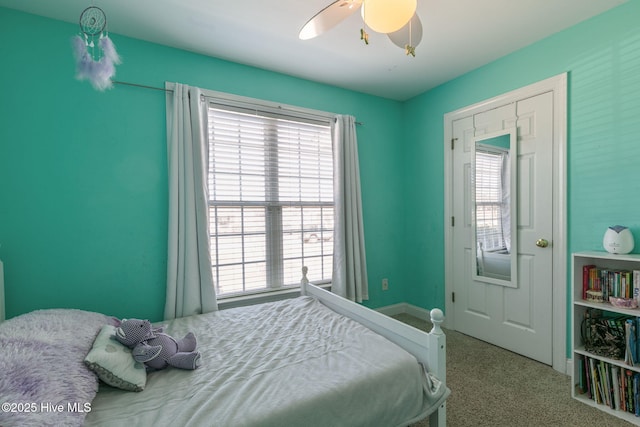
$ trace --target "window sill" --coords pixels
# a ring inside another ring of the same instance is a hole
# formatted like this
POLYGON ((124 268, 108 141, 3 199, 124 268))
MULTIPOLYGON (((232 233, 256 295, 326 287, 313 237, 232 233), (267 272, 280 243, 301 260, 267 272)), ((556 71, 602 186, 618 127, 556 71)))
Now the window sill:
MULTIPOLYGON (((293 298, 300 296, 300 287, 294 287, 285 289, 252 294, 229 297, 218 297, 218 309, 221 310, 238 307, 259 304, 293 298)), ((329 283, 317 285, 327 290, 331 290, 331 284, 329 283)))

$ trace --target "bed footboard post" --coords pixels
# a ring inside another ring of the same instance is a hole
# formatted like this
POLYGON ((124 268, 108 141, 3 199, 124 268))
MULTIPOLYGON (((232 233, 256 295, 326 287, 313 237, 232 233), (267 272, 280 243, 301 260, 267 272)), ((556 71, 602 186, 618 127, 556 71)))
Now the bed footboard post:
POLYGON ((302 296, 306 296, 307 294, 307 286, 309 283, 307 276, 308 271, 308 267, 304 266, 302 268, 302 277, 300 283, 300 292, 302 296))
POLYGON ((429 332, 436 335, 443 335, 444 333, 441 328, 441 325, 444 321, 444 315, 441 309, 435 308, 430 311, 430 318, 433 325, 432 330, 429 332))
MULTIPOLYGON (((432 337, 432 345, 429 349, 429 360, 438 360, 437 368, 434 373, 436 377, 446 384, 446 336, 441 328, 444 318, 442 310, 435 308, 430 311, 430 316, 433 327, 429 333, 432 337)), ((446 401, 430 416, 430 426, 446 427, 446 401)))
POLYGON ((429 347, 430 356, 430 360, 437 360, 438 364, 435 374, 440 379, 446 384, 446 336, 440 326, 444 320, 444 315, 441 309, 435 308, 430 311, 430 316, 433 327, 429 333, 432 337, 432 343, 436 344, 429 347))

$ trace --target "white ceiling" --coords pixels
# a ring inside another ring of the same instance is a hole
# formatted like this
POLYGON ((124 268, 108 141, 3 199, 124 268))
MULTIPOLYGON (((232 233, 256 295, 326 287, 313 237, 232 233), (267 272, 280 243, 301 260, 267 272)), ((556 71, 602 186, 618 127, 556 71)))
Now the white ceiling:
POLYGON ((303 41, 298 39, 298 33, 305 22, 334 0, 247 0, 241 1, 201 0, 0 0, 2 6, 77 24, 83 9, 93 4, 103 9, 108 17, 108 29, 117 48, 119 34, 336 86, 396 100, 405 100, 507 54, 625 2, 619 0, 418 0, 418 13, 423 25, 423 38, 414 58, 408 56, 384 35, 370 32, 370 45, 365 45, 360 39, 361 18, 357 12, 330 31, 314 39, 303 41))

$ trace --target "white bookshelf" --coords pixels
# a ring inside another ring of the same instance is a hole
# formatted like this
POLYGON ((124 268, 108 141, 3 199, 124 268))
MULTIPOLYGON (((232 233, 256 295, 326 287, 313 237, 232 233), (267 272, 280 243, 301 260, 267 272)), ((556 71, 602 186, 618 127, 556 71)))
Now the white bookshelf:
POLYGON ((579 401, 632 423, 640 426, 640 418, 631 413, 617 409, 613 409, 607 405, 597 403, 586 395, 579 392, 580 366, 578 360, 583 356, 587 356, 595 360, 600 360, 623 369, 635 372, 640 372, 640 366, 629 366, 624 361, 605 357, 586 351, 582 341, 581 326, 585 313, 590 307, 615 314, 621 314, 640 317, 640 309, 628 309, 615 307, 608 302, 590 302, 583 299, 583 266, 592 265, 602 268, 620 270, 640 270, 640 255, 635 254, 619 255, 594 251, 592 252, 579 252, 572 255, 572 326, 572 357, 573 361, 572 384, 572 397, 579 401))

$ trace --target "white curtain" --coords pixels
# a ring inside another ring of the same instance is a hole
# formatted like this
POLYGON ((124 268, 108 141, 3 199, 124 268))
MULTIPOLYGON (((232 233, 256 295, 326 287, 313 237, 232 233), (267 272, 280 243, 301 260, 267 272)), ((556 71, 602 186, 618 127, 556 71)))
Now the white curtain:
POLYGON ((218 310, 212 275, 209 242, 207 206, 207 181, 208 149, 206 136, 206 112, 200 89, 176 83, 166 85, 174 91, 167 94, 167 133, 168 153, 169 199, 168 255, 166 301, 164 319, 170 319, 218 310))
POLYGON ((353 116, 343 115, 337 115, 332 130, 334 161, 334 194, 335 202, 334 225, 334 243, 332 292, 356 302, 361 302, 368 299, 368 287, 362 213, 360 180, 355 120, 353 116))

